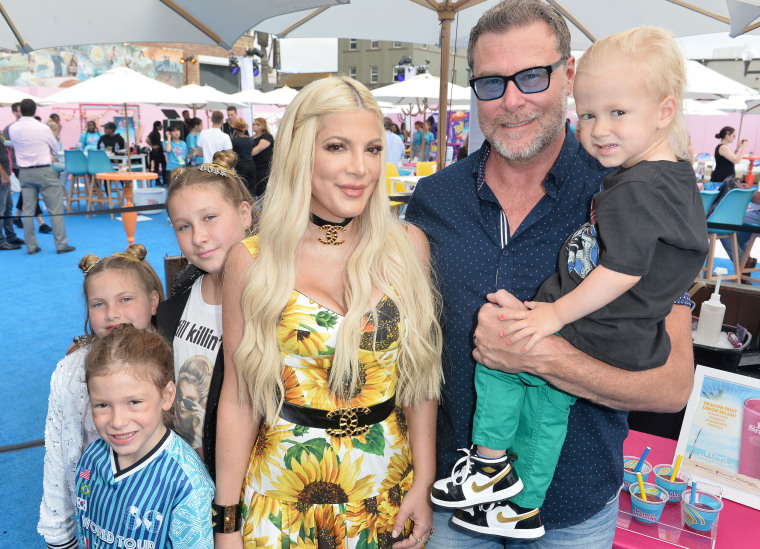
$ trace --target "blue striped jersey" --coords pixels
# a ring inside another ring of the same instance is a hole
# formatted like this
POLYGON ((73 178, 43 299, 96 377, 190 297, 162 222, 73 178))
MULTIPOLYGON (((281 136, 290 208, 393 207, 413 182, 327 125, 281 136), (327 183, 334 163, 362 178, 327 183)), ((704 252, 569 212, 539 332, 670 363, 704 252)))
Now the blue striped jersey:
POLYGON ((211 507, 214 491, 212 482, 197 453, 180 437, 168 429, 166 434, 154 449, 132 466, 119 471, 111 448, 102 438, 90 444, 78 463, 76 483, 77 532, 80 549, 116 548, 133 549, 191 548, 196 549, 212 548, 211 507))

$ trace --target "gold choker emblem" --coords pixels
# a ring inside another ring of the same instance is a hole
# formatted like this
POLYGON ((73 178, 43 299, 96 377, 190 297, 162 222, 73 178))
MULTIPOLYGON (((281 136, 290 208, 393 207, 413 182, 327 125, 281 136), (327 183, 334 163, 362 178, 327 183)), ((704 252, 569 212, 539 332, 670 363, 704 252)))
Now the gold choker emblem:
POLYGON ((341 239, 338 231, 345 232, 345 227, 336 225, 325 225, 318 227, 318 231, 325 231, 325 238, 318 238, 318 241, 326 245, 336 245, 334 246, 342 245, 346 240, 341 239))

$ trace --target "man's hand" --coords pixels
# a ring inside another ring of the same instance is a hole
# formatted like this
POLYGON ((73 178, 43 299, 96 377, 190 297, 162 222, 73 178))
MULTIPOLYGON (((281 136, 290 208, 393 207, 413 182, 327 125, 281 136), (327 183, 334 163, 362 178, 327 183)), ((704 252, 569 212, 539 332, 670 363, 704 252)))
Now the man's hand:
POLYGON ((472 356, 479 362, 489 367, 494 367, 509 373, 518 373, 525 370, 511 366, 510 356, 515 353, 519 356, 518 346, 514 345, 518 340, 510 340, 512 345, 507 346, 504 338, 500 335, 509 324, 508 320, 513 313, 523 313, 527 310, 524 304, 505 290, 500 290, 487 296, 488 302, 482 306, 478 314, 477 324, 474 336, 475 349, 472 356))

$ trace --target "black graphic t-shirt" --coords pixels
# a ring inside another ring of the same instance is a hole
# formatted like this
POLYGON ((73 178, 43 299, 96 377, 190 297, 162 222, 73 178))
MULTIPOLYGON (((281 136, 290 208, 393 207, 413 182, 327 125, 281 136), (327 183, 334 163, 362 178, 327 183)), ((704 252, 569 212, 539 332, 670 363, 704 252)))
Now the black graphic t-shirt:
POLYGON ((562 328, 559 333, 582 351, 607 363, 629 370, 645 370, 664 365, 671 350, 664 321, 676 299, 689 289, 702 266, 708 250, 705 215, 692 166, 686 162, 642 161, 629 168, 620 168, 604 178, 602 191, 595 195, 591 211, 591 220, 572 233, 560 250, 558 272, 543 283, 536 296, 537 301, 552 302, 576 288, 599 263, 610 270, 642 278, 633 288, 604 307, 562 328))

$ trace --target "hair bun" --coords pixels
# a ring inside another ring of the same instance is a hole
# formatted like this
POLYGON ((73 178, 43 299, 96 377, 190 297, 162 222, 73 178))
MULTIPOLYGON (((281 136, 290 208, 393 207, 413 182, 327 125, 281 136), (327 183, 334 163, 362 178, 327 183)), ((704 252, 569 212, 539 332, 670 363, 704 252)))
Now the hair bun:
POLYGON ((132 256, 141 261, 144 260, 147 255, 147 250, 142 244, 134 243, 129 245, 125 251, 125 253, 132 256))
POLYGON ((716 133, 714 137, 719 139, 723 138, 722 137, 720 133, 716 133))
POLYGON ((87 254, 79 262, 78 266, 83 273, 87 273, 91 267, 100 261, 99 257, 93 254, 87 254))
POLYGON ((230 171, 235 171, 235 168, 238 162, 238 155, 234 151, 230 150, 223 150, 215 153, 213 157, 213 163, 218 165, 230 171))

